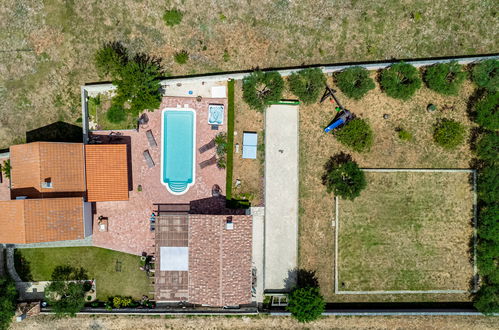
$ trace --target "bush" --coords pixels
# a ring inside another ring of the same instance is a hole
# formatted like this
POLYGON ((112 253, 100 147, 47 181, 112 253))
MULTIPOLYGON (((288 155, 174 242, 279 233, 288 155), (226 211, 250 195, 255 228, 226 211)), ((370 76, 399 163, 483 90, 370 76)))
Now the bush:
MULTIPOLYGON (((8 329, 16 310, 17 302, 17 293, 16 289, 15 284, 12 280, 6 277, 0 277, 0 330, 8 329)), ((2 264, 0 267, 4 267, 2 264)))
POLYGON ((365 120, 359 118, 355 118, 339 129, 334 132, 334 136, 335 135, 339 142, 349 147, 353 150, 359 152, 369 151, 372 145, 373 141, 373 134, 372 130, 369 125, 365 120))
POLYGON ((479 171, 478 176, 478 196, 481 202, 490 205, 499 201, 499 167, 495 165, 491 165, 486 167, 479 171))
POLYGON ((243 79, 243 100, 252 108, 259 111, 263 111, 269 103, 280 101, 284 87, 284 81, 278 72, 269 72, 255 71, 243 79))
POLYGON ((306 287, 302 288, 298 288, 294 290, 289 294, 287 310, 300 322, 309 322, 318 319, 325 310, 325 302, 323 297, 320 293, 319 288, 315 287, 306 287))
POLYGON ((374 80, 369 76, 369 71, 362 67, 351 67, 335 74, 336 83, 341 91, 348 97, 358 100, 362 98, 367 92, 375 88, 374 80))
POLYGON ((446 149, 453 149, 463 143, 465 136, 465 127, 460 123, 453 120, 445 119, 435 125, 434 135, 433 133, 434 140, 438 145, 446 149))
POLYGON ((431 89, 439 93, 446 95, 455 95, 459 93, 459 89, 465 78, 466 74, 462 71, 461 66, 455 61, 447 63, 438 63, 434 65, 428 67, 424 75, 424 80, 427 86, 431 89))
POLYGON ((352 200, 359 196, 362 190, 366 188, 367 184, 364 173, 352 159, 350 155, 340 153, 330 158, 324 167, 325 171, 322 177, 322 182, 326 187, 328 193, 332 192, 337 196, 346 199, 352 200))
POLYGON ((9 159, 5 161, 4 161, 2 165, 1 166, 1 170, 5 177, 9 179, 10 179, 11 175, 11 168, 10 159, 9 159))
POLYGON ((174 26, 180 24, 183 18, 183 14, 180 10, 176 9, 172 9, 168 10, 164 13, 163 18, 164 21, 167 26, 174 26))
POLYGON ((421 87, 421 80, 419 76, 419 72, 413 65, 402 62, 390 66, 389 68, 383 70, 380 75, 380 84, 383 91, 387 93, 390 97, 403 100, 407 100, 412 97, 417 90, 421 87))
POLYGON ((120 75, 121 69, 125 66, 128 61, 128 57, 126 49, 121 43, 117 42, 108 42, 103 45, 96 53, 94 58, 96 67, 98 72, 101 77, 107 76, 116 77, 120 75))
POLYGON ((499 104, 499 92, 485 94, 487 95, 475 104, 474 109, 476 114, 475 119, 476 123, 485 128, 493 130, 499 130, 499 114, 498 110, 499 104))
POLYGON ((113 307, 116 308, 122 308, 129 307, 131 304, 132 306, 133 301, 130 297, 126 297, 116 296, 112 299, 113 307))
POLYGON ((413 135, 409 131, 399 128, 401 129, 397 129, 399 139, 403 141, 412 141, 413 139, 413 135))
POLYGON ((218 156, 225 156, 227 152, 227 134, 224 132, 220 132, 215 136, 214 140, 216 147, 216 152, 218 156))
POLYGON ((479 158, 488 162, 494 163, 499 161, 499 134, 496 132, 488 132, 482 135, 477 144, 476 152, 479 158))
POLYGON ((325 86, 326 82, 326 78, 320 69, 316 68, 308 68, 291 74, 288 79, 289 88, 291 92, 306 104, 310 104, 316 102, 320 94, 323 90, 325 86))
POLYGON ((110 123, 120 123, 126 120, 126 114, 122 104, 119 104, 119 102, 113 102, 110 108, 106 113, 106 116, 110 123))
POLYGON ((52 281, 45 289, 45 298, 56 314, 60 316, 65 315, 75 316, 85 305, 83 284, 80 282, 52 281))
POLYGON ((499 313, 499 286, 486 286, 482 285, 482 286, 478 292, 475 297, 474 306, 481 312, 486 314, 499 313))
POLYGON ((491 59, 482 61, 477 64, 473 67, 472 74, 472 79, 478 87, 484 88, 492 92, 497 91, 499 86, 499 61, 495 59, 491 59))
POLYGON ((187 51, 183 50, 174 54, 174 58, 175 62, 179 64, 183 64, 187 63, 188 59, 189 59, 189 55, 187 51))
POLYGON ((499 245, 499 223, 498 219, 499 211, 499 206, 496 202, 494 205, 486 206, 481 209, 479 213, 478 222, 478 235, 481 240, 486 240, 494 242, 499 245))

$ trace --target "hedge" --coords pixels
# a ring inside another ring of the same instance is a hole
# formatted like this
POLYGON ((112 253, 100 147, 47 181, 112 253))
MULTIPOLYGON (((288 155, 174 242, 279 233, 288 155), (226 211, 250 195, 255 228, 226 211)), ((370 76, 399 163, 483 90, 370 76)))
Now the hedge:
POLYGON ((227 138, 226 171, 226 199, 231 201, 232 197, 232 192, 233 170, 233 161, 234 139, 234 101, 234 89, 235 81, 231 79, 228 83, 228 109, 227 132, 227 138))
POLYGON ((406 100, 410 99, 421 86, 421 81, 419 71, 413 66, 407 63, 401 62, 392 65, 386 69, 382 70, 379 79, 382 90, 389 96, 397 99, 406 100))

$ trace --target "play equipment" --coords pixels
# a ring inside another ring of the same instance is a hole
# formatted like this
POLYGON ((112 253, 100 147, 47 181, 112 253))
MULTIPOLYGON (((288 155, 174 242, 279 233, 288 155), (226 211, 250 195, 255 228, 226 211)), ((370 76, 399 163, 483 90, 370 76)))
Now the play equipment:
POLYGON ((343 107, 339 101, 335 94, 336 91, 332 89, 326 84, 326 90, 319 103, 321 103, 328 98, 330 98, 331 103, 336 102, 337 106, 336 105, 335 109, 338 113, 333 120, 324 130, 325 133, 328 133, 334 129, 346 124, 354 117, 351 112, 343 107))

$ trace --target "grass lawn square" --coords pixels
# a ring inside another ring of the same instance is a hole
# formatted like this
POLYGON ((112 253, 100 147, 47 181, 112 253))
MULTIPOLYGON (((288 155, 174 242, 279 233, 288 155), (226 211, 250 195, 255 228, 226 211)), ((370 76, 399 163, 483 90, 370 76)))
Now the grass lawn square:
POLYGON ((47 281, 51 279, 51 274, 56 266, 65 265, 76 267, 82 267, 87 271, 89 278, 96 280, 96 292, 98 300, 106 300, 108 297, 117 295, 124 296, 130 296, 136 299, 142 298, 142 295, 148 295, 152 288, 145 272, 140 270, 140 257, 133 255, 101 248, 91 247, 70 247, 66 248, 48 248, 16 249, 16 269, 23 280, 40 281, 47 281), (24 260, 22 268, 20 267, 19 262, 20 257, 24 260))
POLYGON ((359 198, 353 201, 339 200, 339 254, 338 265, 339 273, 338 290, 343 291, 412 290, 468 290, 473 274, 473 268, 471 263, 470 244, 473 232, 472 221, 473 194, 467 173, 416 173, 412 172, 382 173, 365 172, 368 185, 359 198))

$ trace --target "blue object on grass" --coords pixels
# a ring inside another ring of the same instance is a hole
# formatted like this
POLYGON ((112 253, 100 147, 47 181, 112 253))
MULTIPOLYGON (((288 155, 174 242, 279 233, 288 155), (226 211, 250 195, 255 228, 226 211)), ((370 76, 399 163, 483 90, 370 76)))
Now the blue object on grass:
POLYGON ((344 123, 343 119, 341 118, 335 121, 330 125, 324 129, 324 132, 327 133, 331 131, 344 123))

